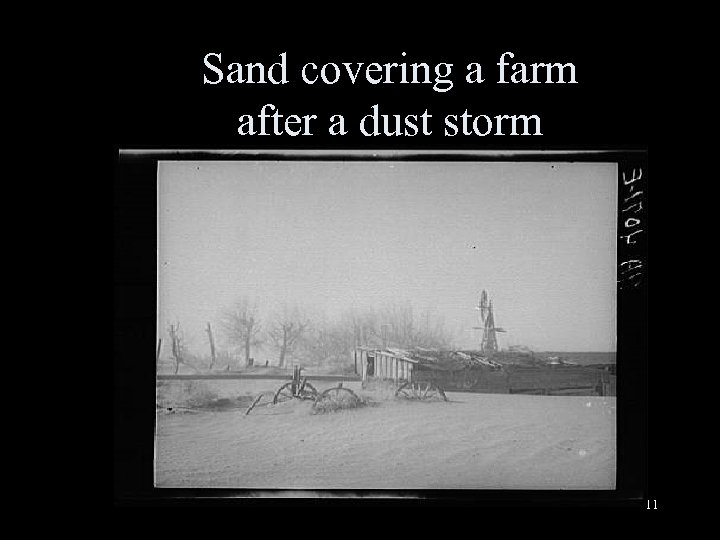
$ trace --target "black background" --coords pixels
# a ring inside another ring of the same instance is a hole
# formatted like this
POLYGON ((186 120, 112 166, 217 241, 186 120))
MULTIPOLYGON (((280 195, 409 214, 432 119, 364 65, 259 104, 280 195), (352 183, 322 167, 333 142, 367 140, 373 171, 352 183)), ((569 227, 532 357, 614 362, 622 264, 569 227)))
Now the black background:
POLYGON ((528 44, 512 38, 479 39, 455 45, 426 42, 391 45, 344 46, 328 43, 311 46, 304 42, 238 39, 226 40, 209 39, 189 45, 186 40, 148 42, 130 40, 117 50, 111 73, 113 141, 123 148, 333 148, 475 149, 606 148, 645 148, 649 144, 652 57, 649 45, 641 32, 611 41, 610 36, 558 37, 528 44), (453 89, 444 93, 435 92, 430 84, 370 84, 361 77, 353 86, 345 75, 334 85, 303 83, 300 74, 302 66, 311 61, 320 66, 328 62, 404 62, 453 63, 453 89), (539 114, 542 119, 542 136, 443 136, 443 119, 446 114, 461 114, 465 109, 474 114, 539 114), (260 62, 267 66, 279 60, 279 54, 286 51, 288 84, 203 84, 203 76, 216 77, 203 64, 204 55, 211 52, 222 53, 222 64, 260 62), (263 104, 272 103, 284 114, 317 114, 313 136, 238 136, 238 117, 243 114, 256 115, 263 104), (576 67, 576 84, 496 84, 499 56, 507 50, 516 56, 507 62, 572 62, 576 67), (427 109, 433 116, 434 133, 429 136, 401 137, 364 137, 356 125, 378 103, 382 112, 390 114, 420 114, 427 109), (332 114, 343 114, 350 132, 344 136, 329 136, 326 122, 332 114), (465 83, 465 66, 472 61, 482 63, 485 82, 479 85, 465 83))
MULTIPOLYGON (((232 39, 175 37, 155 40, 139 39, 130 23, 117 34, 107 79, 109 143, 107 149, 113 182, 114 252, 113 284, 115 413, 114 418, 114 494, 116 504, 238 504, 238 500, 207 498, 228 494, 220 491, 153 490, 154 382, 156 263, 156 163, 159 156, 119 155, 119 149, 268 149, 373 150, 378 149, 431 150, 613 150, 613 154, 602 157, 628 167, 643 166, 649 180, 648 161, 651 133, 657 136, 651 117, 652 50, 645 33, 634 30, 615 40, 607 28, 599 33, 566 33, 557 28, 536 40, 521 40, 512 33, 491 39, 482 35, 463 41, 425 39, 389 44, 375 38, 317 41, 262 38, 233 35, 232 39), (403 62, 452 63, 454 88, 447 93, 434 92, 431 85, 349 83, 305 85, 299 74, 305 62, 403 62), (224 62, 278 62, 280 53, 287 52, 288 85, 203 85, 203 56, 209 52, 222 52, 224 62), (542 117, 542 136, 443 136, 445 114, 460 114, 466 109, 473 114, 536 114, 542 117), (514 62, 573 62, 578 84, 495 85, 498 57, 508 50, 515 54, 514 62), (317 114, 313 136, 238 136, 238 116, 257 113, 265 103, 272 103, 284 114, 317 114), (433 135, 409 137, 364 137, 356 125, 375 103, 385 114, 419 114, 426 110, 433 115, 433 135), (465 64, 481 62, 485 81, 481 86, 464 83, 465 64), (344 114, 348 135, 329 136, 326 121, 333 114, 344 114)), ((609 492, 422 492, 431 503, 500 506, 626 507, 645 511, 648 499, 656 499, 663 508, 662 487, 654 480, 653 446, 647 430, 649 396, 647 390, 653 381, 647 370, 647 237, 644 233, 633 253, 646 261, 644 280, 641 287, 620 291, 618 299, 618 491, 609 492)), ((649 207, 650 195, 646 182, 645 202, 649 207)), ((323 504, 343 504, 325 498, 323 504)), ((647 232, 649 215, 642 215, 647 232)), ((572 159, 595 159, 582 155, 572 159)), ((243 504, 260 503, 243 499, 243 504)))

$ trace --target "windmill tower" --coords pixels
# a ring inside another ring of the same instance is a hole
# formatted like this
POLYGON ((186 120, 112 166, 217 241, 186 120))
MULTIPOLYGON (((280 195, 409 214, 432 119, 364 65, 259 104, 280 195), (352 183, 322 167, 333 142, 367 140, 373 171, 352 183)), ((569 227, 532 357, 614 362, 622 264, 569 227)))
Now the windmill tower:
POLYGON ((495 327, 494 314, 492 300, 488 300, 487 292, 483 290, 477 307, 476 308, 479 312, 479 321, 481 326, 473 328, 483 330, 480 346, 481 351, 485 353, 493 353, 498 351, 497 332, 505 332, 504 328, 495 327))

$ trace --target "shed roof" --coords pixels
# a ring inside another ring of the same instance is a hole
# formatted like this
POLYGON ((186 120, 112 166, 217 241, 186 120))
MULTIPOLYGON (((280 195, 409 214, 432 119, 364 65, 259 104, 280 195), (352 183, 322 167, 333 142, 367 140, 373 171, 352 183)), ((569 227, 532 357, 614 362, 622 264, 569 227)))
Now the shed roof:
POLYGON ((453 371, 485 367, 496 368, 503 367, 499 363, 492 360, 486 356, 474 351, 441 350, 420 348, 408 349, 389 348, 385 349, 357 348, 361 350, 373 351, 379 354, 385 354, 432 370, 453 371))

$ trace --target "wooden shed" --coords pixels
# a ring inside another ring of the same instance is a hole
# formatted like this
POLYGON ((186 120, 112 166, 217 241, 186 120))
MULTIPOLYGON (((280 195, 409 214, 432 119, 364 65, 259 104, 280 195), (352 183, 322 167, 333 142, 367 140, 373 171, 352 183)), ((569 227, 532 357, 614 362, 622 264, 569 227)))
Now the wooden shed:
POLYGON ((413 381, 413 371, 419 362, 418 360, 411 358, 402 351, 395 349, 385 349, 357 348, 354 352, 354 359, 355 371, 362 376, 364 382, 373 378, 392 380, 396 383, 413 381))
POLYGON ((459 376, 466 378, 477 379, 479 370, 499 370, 502 366, 484 357, 471 352, 461 351, 444 351, 424 349, 417 349, 407 350, 391 348, 386 349, 358 348, 354 351, 355 372, 361 375, 364 383, 371 379, 391 380, 397 384, 403 382, 435 382, 445 386, 459 376))
POLYGON ((499 352, 489 356, 479 351, 435 350, 417 348, 410 350, 398 349, 358 348, 353 352, 355 371, 362 376, 363 385, 373 379, 391 381, 398 386, 404 383, 431 383, 447 391, 462 391, 492 393, 540 393, 545 394, 574 393, 578 395, 615 395, 614 374, 582 366, 548 362, 532 354, 513 352, 499 352))

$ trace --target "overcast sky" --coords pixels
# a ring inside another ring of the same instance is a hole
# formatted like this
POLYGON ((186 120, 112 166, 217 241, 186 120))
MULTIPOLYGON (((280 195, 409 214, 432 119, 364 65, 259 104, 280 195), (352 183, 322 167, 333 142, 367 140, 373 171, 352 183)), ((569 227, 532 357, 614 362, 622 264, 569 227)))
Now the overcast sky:
POLYGON ((615 351, 616 217, 616 165, 583 163, 340 162, 279 162, 161 162, 159 170, 158 244, 159 278, 159 330, 163 336, 169 320, 182 322, 192 347, 204 347, 203 326, 218 319, 220 311, 242 295, 254 298, 265 314, 282 305, 302 304, 332 317, 352 306, 359 308, 409 301, 418 312, 428 309, 445 320, 445 327, 457 334, 459 347, 478 348, 479 338, 476 305, 483 288, 494 302, 496 324, 509 331, 499 338, 500 345, 527 345, 536 350, 571 351, 615 351))

